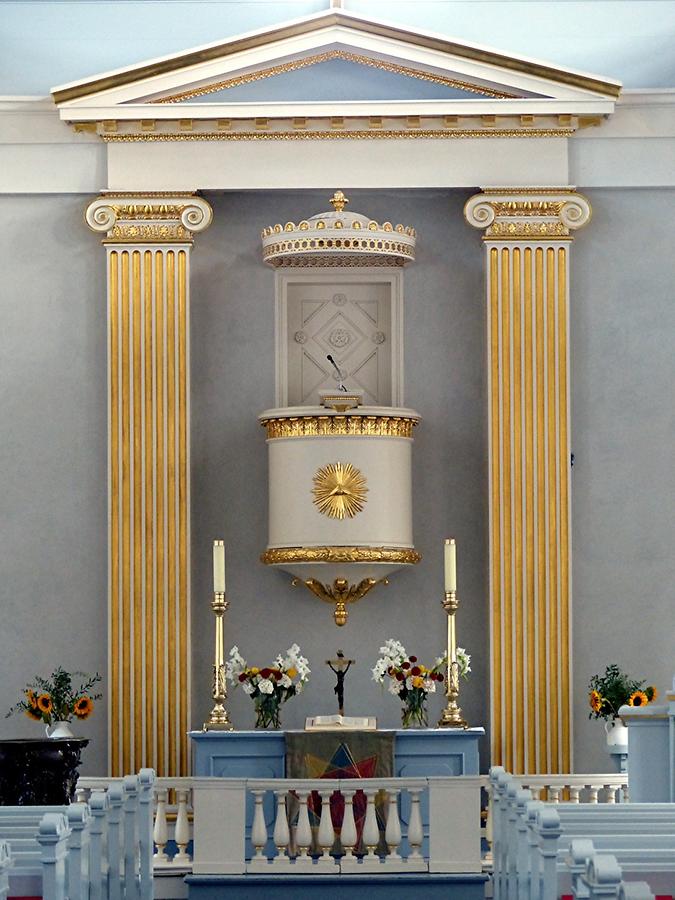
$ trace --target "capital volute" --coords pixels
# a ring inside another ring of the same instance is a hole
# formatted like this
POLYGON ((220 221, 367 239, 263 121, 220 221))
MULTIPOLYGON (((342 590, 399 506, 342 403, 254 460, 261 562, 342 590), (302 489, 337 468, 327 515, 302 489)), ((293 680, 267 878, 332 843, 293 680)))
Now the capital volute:
POLYGON ((591 208, 587 199, 573 188, 515 188, 501 189, 487 188, 481 193, 470 198, 465 205, 464 214, 469 225, 485 230, 484 239, 497 241, 512 240, 571 240, 572 232, 584 226, 591 219, 591 208))
POLYGON ((191 242, 195 234, 205 230, 211 224, 213 213, 210 204, 202 198, 192 193, 172 192, 105 192, 88 205, 84 218, 91 229, 104 235, 104 242, 139 243, 180 243, 191 242))

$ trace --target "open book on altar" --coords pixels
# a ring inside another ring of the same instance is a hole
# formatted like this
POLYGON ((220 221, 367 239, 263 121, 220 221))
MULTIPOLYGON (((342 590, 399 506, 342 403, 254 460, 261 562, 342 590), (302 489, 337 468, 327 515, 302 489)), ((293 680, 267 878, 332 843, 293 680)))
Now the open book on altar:
POLYGON ((375 717, 355 717, 336 715, 331 715, 327 716, 306 717, 305 731, 322 730, 336 730, 341 729, 375 731, 377 726, 375 717))

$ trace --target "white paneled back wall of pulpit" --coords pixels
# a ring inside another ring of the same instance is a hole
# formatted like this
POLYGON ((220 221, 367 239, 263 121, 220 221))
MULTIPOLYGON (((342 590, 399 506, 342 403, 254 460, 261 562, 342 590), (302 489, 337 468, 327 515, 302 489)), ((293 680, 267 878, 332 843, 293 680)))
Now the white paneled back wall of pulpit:
MULTIPOLYGON (((301 729, 307 716, 334 712, 333 674, 324 664, 339 648, 355 663, 346 680, 348 712, 393 729, 400 721, 400 704, 370 677, 382 643, 393 637, 422 660, 444 656, 450 641, 443 554, 445 538, 457 539, 457 579, 453 639, 471 653, 471 678, 461 682, 461 708, 468 723, 488 728, 480 761, 527 773, 605 771, 610 764, 600 727, 587 719, 586 686, 591 675, 614 661, 665 689, 672 677, 672 629, 667 628, 673 575, 671 357, 673 261, 666 228, 672 208, 675 93, 664 88, 637 91, 599 45, 597 60, 545 53, 533 34, 526 46, 452 36, 444 18, 457 4, 419 4, 420 22, 380 21, 381 9, 261 3, 242 27, 222 27, 223 4, 212 4, 213 33, 183 40, 95 65, 75 59, 89 27, 63 41, 50 82, 0 99, 0 207, 9 226, 0 248, 3 276, 2 489, 5 507, 1 702, 9 709, 37 670, 57 667, 104 673, 104 698, 82 730, 91 740, 83 758, 88 772, 122 774, 150 765, 166 777, 190 774, 189 731, 207 721, 214 702, 213 539, 224 540, 228 578, 221 654, 236 644, 247 659, 269 662, 297 642, 313 670, 306 689, 283 708, 283 727, 301 729), (339 632, 321 590, 337 609, 336 578, 354 587, 385 572, 338 568, 363 564, 363 550, 397 552, 396 572, 352 603, 339 632), (358 477, 328 485, 353 514, 330 518, 316 503, 325 466, 351 463, 358 477), (298 428, 321 429, 327 416, 349 422, 324 445, 298 428), (340 385, 356 397, 350 411, 320 400, 340 385), (318 216, 340 191, 349 205, 318 216), (364 432, 369 409, 377 432, 364 432)), ((243 691, 230 689, 226 707, 237 730, 253 726, 253 704, 243 691)), ((34 735, 35 722, 1 719, 1 737, 34 735)), ((441 689, 429 697, 429 722, 436 723, 447 701, 441 689)))

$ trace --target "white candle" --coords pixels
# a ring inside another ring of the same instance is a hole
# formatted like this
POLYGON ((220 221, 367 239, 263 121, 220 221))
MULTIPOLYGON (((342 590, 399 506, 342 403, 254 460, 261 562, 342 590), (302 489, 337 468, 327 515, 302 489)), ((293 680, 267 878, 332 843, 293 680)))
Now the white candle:
POLYGON ((213 573, 214 593, 225 593, 225 549, 223 540, 213 540, 213 573))
POLYGON ((446 539, 444 545, 444 560, 445 588, 445 592, 456 591, 456 585, 457 581, 456 574, 456 544, 455 539, 446 539))

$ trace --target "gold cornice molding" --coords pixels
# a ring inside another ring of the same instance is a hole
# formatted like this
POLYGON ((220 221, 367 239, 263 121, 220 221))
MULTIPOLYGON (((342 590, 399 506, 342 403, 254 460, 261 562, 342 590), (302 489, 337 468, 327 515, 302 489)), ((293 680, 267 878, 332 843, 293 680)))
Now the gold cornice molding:
POLYGON ((154 61, 101 76, 90 80, 57 88, 51 93, 55 103, 60 104, 191 67, 302 35, 310 34, 331 27, 342 27, 349 31, 365 33, 472 61, 586 90, 612 98, 619 97, 621 85, 582 73, 564 70, 538 62, 510 57, 495 51, 443 39, 436 36, 349 15, 333 10, 324 15, 270 28, 265 31, 207 46, 175 56, 154 61))
POLYGON ((534 188, 487 189, 482 193, 471 197, 465 205, 464 214, 468 223, 477 228, 485 229, 484 241, 527 240, 570 240, 573 232, 589 222, 592 212, 589 201, 572 187, 558 188, 534 188))
MULTIPOLYGON (((374 127, 368 130, 361 128, 329 131, 323 130, 256 131, 242 130, 191 131, 179 132, 170 131, 98 133, 104 143, 199 141, 297 141, 316 140, 320 141, 345 140, 405 140, 485 138, 568 138, 575 133, 574 127, 546 128, 524 127, 520 128, 480 127, 458 128, 453 124, 433 128, 409 128, 378 130, 374 127)), ((206 125, 218 125, 209 120, 206 125)), ((513 115, 504 118, 512 121, 513 115)))
POLYGON ((281 417, 262 420, 261 426, 266 428, 268 439, 293 438, 321 435, 334 436, 353 436, 358 437, 369 436, 382 437, 413 438, 413 429, 418 423, 419 419, 394 416, 370 416, 358 414, 354 415, 311 415, 299 417, 281 417))
POLYGON ((270 548, 261 554, 260 558, 261 562, 267 565, 298 563, 386 563, 417 564, 422 558, 420 554, 412 548, 366 547, 362 546, 321 546, 319 547, 300 547, 270 548))
POLYGON ((212 83, 149 101, 155 104, 177 103, 198 97, 294 71, 335 59, 339 59, 413 78, 463 90, 468 92, 500 99, 517 99, 520 95, 503 91, 431 72, 354 53, 344 50, 333 49, 320 54, 289 61, 255 71, 235 76, 212 83))
POLYGON ((105 234, 104 242, 125 243, 191 243, 195 234, 204 230, 211 224, 213 213, 210 204, 202 198, 192 193, 174 192, 106 192, 89 204, 85 213, 85 221, 92 230, 105 234))

